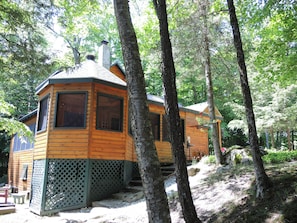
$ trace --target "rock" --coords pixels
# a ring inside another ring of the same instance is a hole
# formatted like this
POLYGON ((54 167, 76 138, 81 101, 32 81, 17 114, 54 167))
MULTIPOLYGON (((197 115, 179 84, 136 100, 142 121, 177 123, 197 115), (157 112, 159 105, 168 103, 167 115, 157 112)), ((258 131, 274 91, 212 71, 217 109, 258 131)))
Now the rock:
POLYGON ((251 165, 253 162, 254 161, 250 158, 244 158, 241 160, 241 164, 246 165, 251 165))
POLYGON ((227 164, 232 165, 243 164, 248 165, 252 163, 252 157, 251 159, 250 149, 248 148, 236 147, 232 147, 228 149, 225 155, 224 156, 225 160, 227 164))
POLYGON ((194 176, 201 170, 198 168, 189 168, 188 171, 188 176, 194 176))
POLYGON ((217 168, 216 173, 221 173, 229 171, 231 168, 231 166, 229 165, 225 165, 227 166, 221 166, 217 168))

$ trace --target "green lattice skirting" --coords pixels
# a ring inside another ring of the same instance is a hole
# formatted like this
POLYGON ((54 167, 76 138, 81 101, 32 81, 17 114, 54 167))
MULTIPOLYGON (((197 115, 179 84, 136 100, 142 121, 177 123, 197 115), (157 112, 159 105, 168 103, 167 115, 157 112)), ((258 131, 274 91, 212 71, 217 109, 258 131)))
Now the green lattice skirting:
POLYGON ((75 160, 71 159, 47 159, 45 160, 35 160, 33 166, 33 173, 31 186, 32 196, 30 202, 30 210, 35 213, 41 215, 46 215, 64 210, 79 208, 90 206, 92 202, 105 198, 117 192, 126 186, 132 178, 133 166, 136 165, 128 161, 104 160, 80 159, 75 160))

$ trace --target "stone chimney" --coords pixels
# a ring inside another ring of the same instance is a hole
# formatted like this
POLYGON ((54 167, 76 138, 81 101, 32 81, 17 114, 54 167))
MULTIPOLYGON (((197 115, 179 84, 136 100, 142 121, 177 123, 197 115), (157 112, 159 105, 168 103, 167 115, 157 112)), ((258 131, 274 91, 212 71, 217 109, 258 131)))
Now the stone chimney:
POLYGON ((109 70, 110 68, 110 50, 108 45, 108 41, 104 40, 102 41, 101 42, 101 46, 99 48, 99 55, 98 57, 99 65, 104 67, 109 70))

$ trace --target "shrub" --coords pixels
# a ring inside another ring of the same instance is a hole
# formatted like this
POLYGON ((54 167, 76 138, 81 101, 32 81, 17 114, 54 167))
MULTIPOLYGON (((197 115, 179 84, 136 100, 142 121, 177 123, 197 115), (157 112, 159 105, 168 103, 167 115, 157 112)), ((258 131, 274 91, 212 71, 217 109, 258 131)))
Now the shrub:
POLYGON ((204 156, 201 160, 203 163, 208 164, 215 164, 216 163, 215 156, 213 155, 207 155, 209 156, 204 156))
POLYGON ((272 150, 268 151, 268 154, 264 155, 262 158, 264 162, 264 163, 273 164, 281 163, 289 161, 297 160, 297 150, 291 151, 273 151, 272 150))

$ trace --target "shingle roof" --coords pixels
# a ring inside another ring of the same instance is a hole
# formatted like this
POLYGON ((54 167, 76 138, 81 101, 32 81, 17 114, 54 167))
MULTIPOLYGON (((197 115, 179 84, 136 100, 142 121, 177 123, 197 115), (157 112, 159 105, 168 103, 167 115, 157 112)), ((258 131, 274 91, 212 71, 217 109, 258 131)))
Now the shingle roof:
MULTIPOLYGON (((165 100, 164 99, 164 98, 159 96, 148 94, 147 95, 147 99, 150 103, 151 102, 164 105, 165 100)), ((184 108, 181 104, 178 104, 178 107, 181 108, 179 109, 184 108)))
POLYGON ((42 83, 36 88, 37 93, 38 92, 48 85, 58 83, 75 83, 82 82, 80 83, 89 82, 102 82, 108 85, 111 85, 123 88, 126 88, 126 82, 122 80, 107 69, 101 66, 93 60, 87 60, 80 65, 70 69, 64 71, 56 72, 51 75, 42 83))
MULTIPOLYGON (((209 114, 209 112, 205 110, 208 108, 208 104, 207 102, 203 102, 201 103, 200 103, 192 105, 186 107, 186 109, 198 112, 208 116, 209 114)), ((215 106, 216 115, 218 119, 223 119, 222 115, 221 114, 217 108, 215 106)))
POLYGON ((149 94, 147 94, 147 100, 150 101, 158 103, 164 104, 164 99, 162 97, 149 94))
POLYGON ((207 102, 204 102, 200 103, 192 105, 185 107, 188 109, 194 110, 200 112, 204 112, 207 107, 208 107, 208 103, 207 102))
POLYGON ((21 122, 26 122, 24 121, 31 119, 29 118, 33 117, 37 115, 37 109, 34 110, 27 114, 19 118, 20 123, 21 122))

